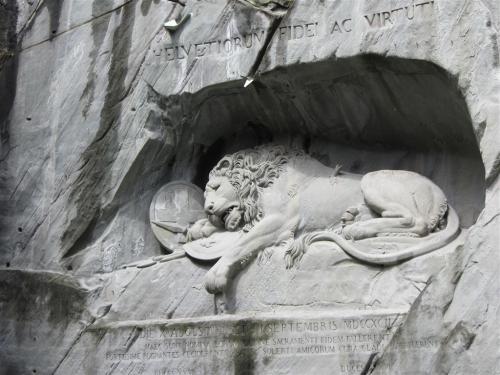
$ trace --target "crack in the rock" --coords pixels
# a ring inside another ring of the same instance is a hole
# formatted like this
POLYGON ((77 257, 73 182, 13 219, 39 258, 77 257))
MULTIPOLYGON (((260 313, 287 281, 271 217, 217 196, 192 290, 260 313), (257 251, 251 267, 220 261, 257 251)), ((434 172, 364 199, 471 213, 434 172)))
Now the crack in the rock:
POLYGON ((169 320, 175 313, 175 312, 190 292, 190 288, 187 288, 185 293, 183 294, 181 298, 173 309, 170 310, 168 314, 169 320))
POLYGON ((18 40, 22 41, 25 32, 28 27, 30 26, 37 14, 43 4, 44 0, 39 0, 35 7, 35 8, 28 17, 26 21, 19 31, 18 34, 19 37, 18 40))
POLYGON ((30 169, 29 167, 28 167, 21 177, 13 190, 13 191, 10 196, 8 200, 12 200, 13 197, 17 191, 20 185, 21 184, 28 173, 30 169))
POLYGON ((500 217, 500 213, 498 213, 494 215, 483 224, 482 225, 483 229, 484 228, 490 224, 492 222, 499 217, 500 217))
POLYGON ((96 319, 95 316, 80 332, 78 335, 69 347, 61 359, 58 363, 53 372, 53 374, 56 374, 58 370, 63 363, 64 361, 69 355, 74 346, 76 345, 83 335, 83 334, 87 332, 87 328, 93 324, 96 319))
POLYGON ((485 180, 486 184, 486 188, 487 188, 494 185, 494 183, 499 175, 500 175, 500 154, 498 155, 497 155, 490 168, 488 169, 486 178, 485 180))
MULTIPOLYGON (((49 42, 60 36, 92 22, 107 15, 116 11, 122 8, 135 0, 129 0, 119 6, 114 8, 99 15, 91 18, 87 20, 73 26, 59 33, 52 35, 48 38, 23 48, 18 51, 22 52, 47 42, 49 42)), ((22 43, 23 35, 22 35, 20 39, 22 43)), ((41 3, 44 1, 42 0, 39 2, 41 3)))
MULTIPOLYGON (((85 326, 81 330, 77 336, 65 352, 63 356, 57 364, 52 374, 56 374, 58 370, 65 360, 70 354, 73 349, 78 343, 83 336, 87 331, 90 326, 97 320, 97 316, 91 314, 91 318, 85 326)), ((94 293, 98 293, 102 291, 102 286, 98 288, 93 290, 84 288, 79 284, 78 290, 85 290, 94 293)), ((61 275, 54 275, 55 277, 50 280, 51 282, 64 280, 65 275, 59 276, 61 275)), ((100 337, 100 341, 105 334, 105 333, 100 337)), ((83 311, 82 314, 83 316, 83 311)))
POLYGON ((142 269, 138 269, 138 270, 133 278, 124 286, 122 290, 114 302, 115 303, 119 300, 126 291, 131 284, 136 280, 140 273, 141 273, 142 269))
POLYGON ((247 79, 253 80, 258 72, 260 66, 270 46, 275 34, 279 27, 279 26, 290 10, 293 6, 293 0, 289 7, 284 14, 280 16, 276 16, 273 20, 270 28, 270 32, 267 35, 263 45, 259 51, 247 75, 247 79))
POLYGON ((186 2, 185 1, 177 0, 166 0, 168 1, 179 5, 183 7, 187 6, 186 5, 186 2))
POLYGON ((374 360, 378 353, 379 352, 376 352, 371 354, 365 366, 360 374, 361 375, 367 375, 373 372, 374 368, 375 370, 376 362, 373 366, 373 368, 372 369, 372 364, 374 360))
POLYGON ((366 369, 365 375, 369 375, 372 374, 379 362, 385 354, 387 350, 398 335, 401 329, 408 319, 410 312, 408 312, 401 322, 397 324, 403 314, 398 314, 392 326, 387 327, 387 331, 392 332, 388 341, 383 347, 381 351, 372 354, 375 354, 369 357, 369 361, 370 365, 364 369, 366 369))
POLYGON ((269 33, 267 35, 263 45, 259 51, 247 75, 248 79, 253 79, 257 73, 263 59, 267 52, 273 38, 281 22, 284 17, 276 17, 272 22, 269 33))
MULTIPOLYGON (((125 93, 119 101, 120 103, 127 98, 135 89, 142 78, 138 75, 143 69, 148 56, 148 52, 151 47, 151 44, 153 41, 163 29, 163 25, 157 29, 157 30, 145 45, 148 46, 142 51, 143 55, 141 61, 138 66, 131 80, 128 88, 125 93)), ((145 82, 147 81, 142 80, 145 82)))
POLYGON ((363 374, 368 375, 372 374, 380 360, 383 358, 387 350, 391 345, 396 338, 401 332, 402 328, 411 316, 411 315, 420 304, 422 297, 427 289, 431 285, 431 281, 429 281, 421 292, 414 301, 411 307, 406 315, 400 323, 401 324, 396 324, 399 320, 401 314, 398 314, 398 316, 395 320, 393 326, 387 327, 387 331, 392 331, 392 335, 388 341, 383 347, 381 351, 374 353, 375 355, 369 358, 370 366, 367 368, 365 367, 363 374))

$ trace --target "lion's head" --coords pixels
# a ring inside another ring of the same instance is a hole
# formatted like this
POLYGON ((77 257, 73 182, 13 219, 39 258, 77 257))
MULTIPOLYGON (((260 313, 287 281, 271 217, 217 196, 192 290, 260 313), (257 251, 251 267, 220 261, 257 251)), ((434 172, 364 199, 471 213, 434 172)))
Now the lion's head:
POLYGON ((222 158, 210 173, 208 182, 205 191, 205 210, 211 223, 216 226, 230 231, 234 231, 243 228, 246 232, 261 219, 263 214, 260 199, 261 190, 271 185, 275 179, 279 177, 283 167, 288 161, 289 153, 284 146, 270 146, 258 147, 253 149, 240 151, 222 158))

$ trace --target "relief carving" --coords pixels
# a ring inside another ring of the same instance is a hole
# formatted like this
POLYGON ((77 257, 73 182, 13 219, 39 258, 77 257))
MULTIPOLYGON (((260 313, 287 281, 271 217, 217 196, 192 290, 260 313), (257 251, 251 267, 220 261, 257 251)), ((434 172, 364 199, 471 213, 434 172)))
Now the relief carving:
POLYGON ((285 261, 288 268, 297 264, 313 243, 321 241, 335 244, 351 257, 368 264, 391 265, 419 256, 440 248, 451 242, 460 231, 458 218, 441 189, 429 179, 414 172, 399 170, 382 170, 360 175, 343 172, 340 167, 330 168, 301 151, 288 149, 277 145, 267 145, 248 150, 240 151, 222 158, 211 172, 205 191, 204 209, 207 217, 197 221, 186 232, 187 242, 183 249, 194 258, 219 259, 206 275, 206 289, 213 294, 223 292, 231 279, 259 252, 278 246, 287 246, 285 261))

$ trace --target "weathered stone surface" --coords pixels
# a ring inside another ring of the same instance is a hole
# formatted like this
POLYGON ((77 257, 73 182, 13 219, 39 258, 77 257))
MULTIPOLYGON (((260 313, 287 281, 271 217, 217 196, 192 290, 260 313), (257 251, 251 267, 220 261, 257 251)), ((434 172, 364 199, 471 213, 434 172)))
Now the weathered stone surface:
MULTIPOLYGON (((404 313, 388 310, 372 313, 346 312, 342 314, 320 311, 313 314, 283 314, 245 315, 230 317, 207 317, 203 319, 175 319, 170 321, 128 322, 117 325, 99 325, 85 332, 60 366, 56 374, 74 373, 78 374, 116 372, 163 374, 170 373, 195 374, 220 373, 253 374, 268 374, 296 372, 305 373, 312 371, 316 373, 338 372, 355 373, 378 347, 384 347, 394 331, 404 320, 404 313), (350 360, 355 350, 358 362, 350 360), (91 355, 96 361, 85 361, 91 355)), ((433 349, 423 349, 423 357, 431 355, 433 349)))
MULTIPOLYGON (((146 373, 153 368, 149 362, 106 361, 106 352, 123 342, 121 333, 135 332, 133 327, 152 326, 156 333, 167 324, 182 324, 184 317, 204 326, 213 319, 231 327, 250 310, 268 320, 264 312, 293 310, 294 318, 321 306, 323 314, 345 314, 344 310, 361 309, 360 315, 380 309, 381 305, 409 313, 395 329, 394 339, 370 355, 342 355, 340 373, 409 374, 494 374, 500 366, 499 336, 496 323, 500 309, 499 245, 500 98, 498 29, 500 25, 499 5, 492 0, 437 0, 426 2, 297 0, 278 26, 279 14, 260 10, 244 1, 93 0, 30 1, 0 0, 0 232, 1 324, 0 373, 146 373), (463 247, 450 247, 384 271, 360 265, 329 249, 317 248, 305 255, 299 268, 286 271, 279 251, 255 261, 237 279, 227 298, 234 318, 204 318, 218 312, 218 300, 204 290, 203 279, 210 265, 196 263, 186 258, 142 268, 119 269, 122 265, 164 254, 149 227, 148 208, 154 193, 168 181, 185 180, 203 187, 209 171, 223 154, 272 141, 303 145, 310 154, 332 168, 341 163, 345 170, 362 174, 377 169, 409 169, 427 176, 440 185, 469 231, 462 236, 463 247), (166 31, 161 25, 188 13, 192 16, 175 31, 166 31), (267 50, 258 55, 274 25, 275 33, 267 50), (249 75, 255 75, 252 85, 242 88, 249 75)), ((268 368, 264 356, 248 357, 244 349, 241 361, 232 357, 219 368, 208 367, 206 359, 189 363, 212 374, 235 371, 320 373, 331 370, 326 356, 272 358, 268 368)), ((128 348, 145 350, 143 341, 128 348)))
POLYGON ((237 312, 278 310, 283 308, 300 307, 305 309, 328 308, 336 310, 351 309, 370 310, 382 307, 403 310, 410 308, 420 294, 432 280, 447 266, 454 263, 456 258, 461 256, 460 238, 453 243, 440 250, 393 267, 367 266, 354 260, 332 244, 319 243, 313 246, 305 255, 298 267, 289 270, 285 269, 285 250, 275 249, 254 262, 248 271, 238 276, 228 295, 228 305, 237 312))
POLYGON ((98 283, 87 283, 59 273, 38 271, 2 270, 0 284, 1 336, 0 355, 2 364, 0 373, 7 374, 41 373, 46 374, 53 373, 69 349, 78 338, 86 327, 90 325, 95 319, 95 313, 92 309, 93 303, 98 295, 101 287, 98 283))
POLYGON ((119 297, 110 309, 108 314, 103 318, 103 322, 111 322, 132 320, 163 319, 212 315, 216 310, 213 296, 206 293, 203 283, 203 278, 209 266, 194 263, 188 259, 184 258, 156 265, 142 269, 128 269, 115 272, 105 287, 114 290, 123 278, 123 273, 134 275, 130 282, 122 290, 119 297))

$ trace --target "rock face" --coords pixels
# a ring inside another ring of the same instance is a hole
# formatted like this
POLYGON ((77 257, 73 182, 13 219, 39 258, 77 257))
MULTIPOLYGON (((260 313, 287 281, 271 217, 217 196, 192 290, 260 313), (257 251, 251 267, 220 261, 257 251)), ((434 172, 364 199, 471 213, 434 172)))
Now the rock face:
POLYGON ((329 373, 354 374, 495 374, 500 366, 498 316, 500 309, 500 284, 498 280, 500 135, 499 5, 488 0, 377 1, 317 0, 274 1, 214 0, 193 1, 155 0, 32 1, 0 0, 0 318, 1 322, 0 373, 75 374, 329 373), (236 278, 224 295, 213 296, 205 290, 204 277, 213 264, 184 257, 169 261, 150 261, 165 253, 150 227, 149 207, 154 194, 169 181, 183 180, 204 188, 210 171, 224 154, 271 142, 297 146, 327 166, 361 174, 380 169, 401 169, 419 172, 440 186, 459 216, 464 231, 454 242, 437 251, 391 267, 372 267, 355 261, 339 250, 317 243, 304 256, 298 268, 285 269, 285 249, 261 253, 236 278))

